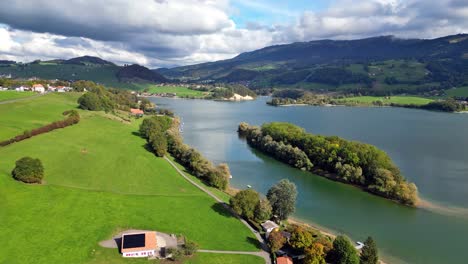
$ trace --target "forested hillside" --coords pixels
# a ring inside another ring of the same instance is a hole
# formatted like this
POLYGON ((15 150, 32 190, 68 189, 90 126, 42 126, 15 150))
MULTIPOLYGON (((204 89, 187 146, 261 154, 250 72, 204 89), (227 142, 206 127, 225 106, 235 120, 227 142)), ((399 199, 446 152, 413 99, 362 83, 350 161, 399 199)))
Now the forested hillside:
POLYGON ((246 84, 250 87, 256 89, 274 87, 280 88, 287 87, 299 88, 320 91, 344 91, 368 94, 411 93, 422 93, 435 92, 454 87, 461 87, 468 84, 468 35, 462 34, 429 40, 421 39, 401 39, 390 36, 386 36, 355 40, 322 40, 273 46, 250 52, 243 53, 232 59, 169 69, 161 69, 161 73, 169 78, 179 78, 205 82, 209 81, 239 83, 246 84))

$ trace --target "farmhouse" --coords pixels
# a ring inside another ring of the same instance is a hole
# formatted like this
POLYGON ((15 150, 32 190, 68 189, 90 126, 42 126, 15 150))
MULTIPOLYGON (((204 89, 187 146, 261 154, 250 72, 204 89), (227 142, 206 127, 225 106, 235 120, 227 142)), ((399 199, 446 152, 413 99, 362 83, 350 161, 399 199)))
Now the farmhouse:
POLYGON ((145 231, 147 232, 137 233, 123 234, 121 242, 121 252, 123 257, 150 257, 156 255, 157 243, 156 232, 152 231, 145 231))
POLYGON ((274 222, 270 220, 268 220, 262 224, 261 225, 266 234, 267 239, 268 238, 270 233, 279 229, 279 226, 274 222))
POLYGON ((143 110, 132 108, 131 107, 130 111, 132 115, 137 116, 143 116, 144 113, 143 110))
POLYGON ((32 91, 42 93, 46 92, 45 91, 45 89, 43 85, 41 84, 34 84, 32 87, 32 91))

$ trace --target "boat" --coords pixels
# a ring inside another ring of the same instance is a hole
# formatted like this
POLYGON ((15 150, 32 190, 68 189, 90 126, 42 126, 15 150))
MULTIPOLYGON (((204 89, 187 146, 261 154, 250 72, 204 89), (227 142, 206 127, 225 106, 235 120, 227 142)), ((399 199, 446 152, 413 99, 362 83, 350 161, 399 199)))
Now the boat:
POLYGON ((357 250, 361 250, 364 246, 365 244, 359 241, 358 241, 354 244, 356 244, 355 247, 357 250))
POLYGON ((252 186, 251 185, 247 185, 248 188, 252 188, 252 186))

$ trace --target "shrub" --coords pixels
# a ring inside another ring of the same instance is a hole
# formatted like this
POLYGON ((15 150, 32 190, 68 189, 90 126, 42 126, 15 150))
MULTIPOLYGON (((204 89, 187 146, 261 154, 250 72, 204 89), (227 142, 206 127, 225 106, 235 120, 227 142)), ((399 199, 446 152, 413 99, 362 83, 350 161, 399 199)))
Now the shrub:
POLYGON ((12 176, 17 180, 27 183, 41 183, 42 179, 44 175, 44 169, 42 164, 39 159, 34 159, 30 157, 24 157, 16 161, 16 165, 12 172, 12 176))
POLYGON ((183 249, 184 249, 184 254, 188 256, 190 256, 196 253, 199 247, 195 242, 191 241, 186 241, 186 242, 183 249))

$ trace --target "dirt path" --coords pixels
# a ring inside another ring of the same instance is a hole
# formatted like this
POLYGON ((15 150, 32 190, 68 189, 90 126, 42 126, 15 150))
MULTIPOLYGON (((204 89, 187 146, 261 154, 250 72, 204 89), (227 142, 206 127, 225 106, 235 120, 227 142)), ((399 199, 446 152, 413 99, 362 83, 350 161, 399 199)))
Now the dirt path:
POLYGON ((260 243, 263 251, 258 252, 254 252, 232 251, 225 251, 199 250, 199 252, 213 253, 230 254, 246 254, 259 256, 265 259, 265 264, 271 264, 271 261, 268 247, 264 240, 258 232, 251 227, 248 223, 233 212, 233 210, 220 199, 203 186, 197 183, 185 175, 185 173, 180 170, 171 160, 166 157, 164 157, 166 161, 170 163, 174 167, 178 173, 193 185, 209 195, 219 203, 223 205, 227 210, 231 212, 231 214, 237 218, 255 235, 257 239, 260 243))
POLYGON ((45 95, 45 93, 43 94, 39 94, 27 97, 22 98, 14 99, 3 101, 0 102, 0 104, 5 104, 21 101, 35 98, 45 95))

